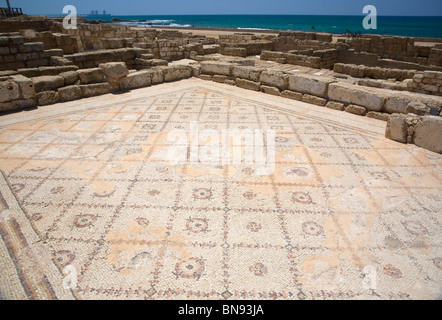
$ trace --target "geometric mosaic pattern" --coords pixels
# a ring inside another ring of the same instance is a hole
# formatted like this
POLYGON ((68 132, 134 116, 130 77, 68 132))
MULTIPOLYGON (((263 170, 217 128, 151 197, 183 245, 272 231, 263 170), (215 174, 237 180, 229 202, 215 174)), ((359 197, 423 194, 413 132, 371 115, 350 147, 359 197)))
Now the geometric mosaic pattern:
POLYGON ((0 204, 0 297, 20 299, 436 299, 442 296, 442 197, 442 155, 412 146, 395 143, 365 128, 356 128, 344 123, 329 122, 295 111, 290 112, 260 101, 247 90, 248 98, 240 94, 201 85, 181 90, 168 83, 170 92, 157 95, 151 94, 127 103, 119 103, 53 116, 35 118, 4 125, 0 117, 0 204), (202 129, 272 129, 276 131, 276 170, 269 176, 257 176, 254 166, 244 164, 209 166, 198 164, 173 165, 161 159, 167 133, 177 129, 188 129, 190 121, 197 121, 202 129))

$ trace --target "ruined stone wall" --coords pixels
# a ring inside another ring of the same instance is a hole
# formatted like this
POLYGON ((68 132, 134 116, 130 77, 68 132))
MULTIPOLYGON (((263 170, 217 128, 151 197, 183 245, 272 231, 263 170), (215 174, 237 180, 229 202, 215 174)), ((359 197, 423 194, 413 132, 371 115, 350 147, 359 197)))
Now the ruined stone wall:
POLYGON ((406 84, 410 92, 411 91, 430 94, 435 94, 442 95, 442 72, 430 71, 423 72, 419 72, 415 73, 411 81, 406 84))
POLYGON ((391 36, 365 35, 361 38, 341 40, 350 45, 350 48, 358 52, 363 52, 376 54, 383 59, 392 59, 417 63, 423 65, 429 65, 442 66, 439 49, 435 51, 429 46, 419 45, 415 44, 415 38, 391 36))
POLYGON ((46 66, 50 64, 50 54, 44 51, 44 46, 42 42, 29 43, 25 43, 23 37, 16 35, 10 36, 0 36, 0 71, 7 70, 16 70, 22 68, 28 68, 42 66, 46 66))

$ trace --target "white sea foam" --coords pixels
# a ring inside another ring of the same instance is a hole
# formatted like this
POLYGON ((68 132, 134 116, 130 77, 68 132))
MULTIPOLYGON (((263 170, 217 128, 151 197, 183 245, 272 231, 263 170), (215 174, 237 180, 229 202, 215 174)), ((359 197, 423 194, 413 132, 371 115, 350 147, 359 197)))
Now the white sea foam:
POLYGON ((238 27, 235 29, 244 30, 272 30, 270 29, 260 28, 256 28, 250 27, 251 28, 246 27, 248 28, 244 27, 238 27))

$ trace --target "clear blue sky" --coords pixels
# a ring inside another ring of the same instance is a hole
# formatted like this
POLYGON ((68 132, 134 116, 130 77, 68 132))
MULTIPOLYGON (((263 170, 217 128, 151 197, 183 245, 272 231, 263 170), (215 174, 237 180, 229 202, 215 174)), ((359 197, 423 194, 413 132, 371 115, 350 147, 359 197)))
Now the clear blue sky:
MULTIPOLYGON (((423 15, 442 16, 442 0, 340 0, 336 1, 330 0, 154 0, 51 0, 10 0, 12 7, 21 7, 28 14, 61 14, 64 6, 69 4, 77 7, 78 13, 88 13, 92 10, 106 10, 114 15, 156 15, 201 14, 291 14, 344 15, 362 15, 362 8, 367 4, 376 5, 379 15, 399 15, 406 16, 423 15)), ((0 0, 1 7, 6 6, 6 0, 0 0)))

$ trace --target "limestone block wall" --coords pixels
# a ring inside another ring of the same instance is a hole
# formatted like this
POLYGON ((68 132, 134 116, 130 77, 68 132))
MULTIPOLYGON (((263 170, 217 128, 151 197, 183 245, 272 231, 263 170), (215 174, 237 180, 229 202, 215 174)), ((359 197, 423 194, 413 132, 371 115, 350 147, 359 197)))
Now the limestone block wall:
POLYGON ((141 54, 145 53, 145 50, 136 48, 121 48, 123 49, 103 50, 99 50, 95 51, 87 52, 76 53, 71 55, 65 55, 64 58, 69 60, 75 65, 82 69, 85 68, 91 68, 98 67, 99 64, 109 62, 125 62, 129 68, 134 68, 135 64, 136 64, 135 59, 141 57, 141 54))
POLYGON ((415 70, 390 69, 388 68, 372 67, 364 65, 347 64, 341 63, 336 63, 333 68, 334 72, 350 75, 350 76, 360 78, 364 78, 366 77, 374 79, 391 79, 393 78, 400 81, 407 79, 411 79, 417 71, 415 70))
POLYGON ((0 112, 6 112, 16 110, 21 110, 21 109, 33 106, 36 104, 35 95, 35 91, 33 82, 28 78, 21 75, 10 75, 12 76, 0 77, 0 112))
POLYGON ((0 71, 7 70, 16 70, 21 68, 45 66, 50 65, 50 54, 44 51, 44 44, 40 42, 29 43, 25 43, 23 37, 16 35, 6 35, 0 37, 0 71))
POLYGON ((442 72, 430 71, 423 72, 419 72, 415 73, 411 81, 407 82, 407 86, 410 92, 411 91, 424 93, 431 94, 442 95, 442 72))
POLYGON ((346 43, 350 45, 350 48, 358 52, 364 52, 376 54, 383 59, 392 59, 417 63, 423 65, 427 65, 442 66, 442 61, 440 57, 440 49, 435 49, 429 46, 419 45, 415 43, 416 38, 391 36, 365 35, 360 38, 342 40, 346 43))

